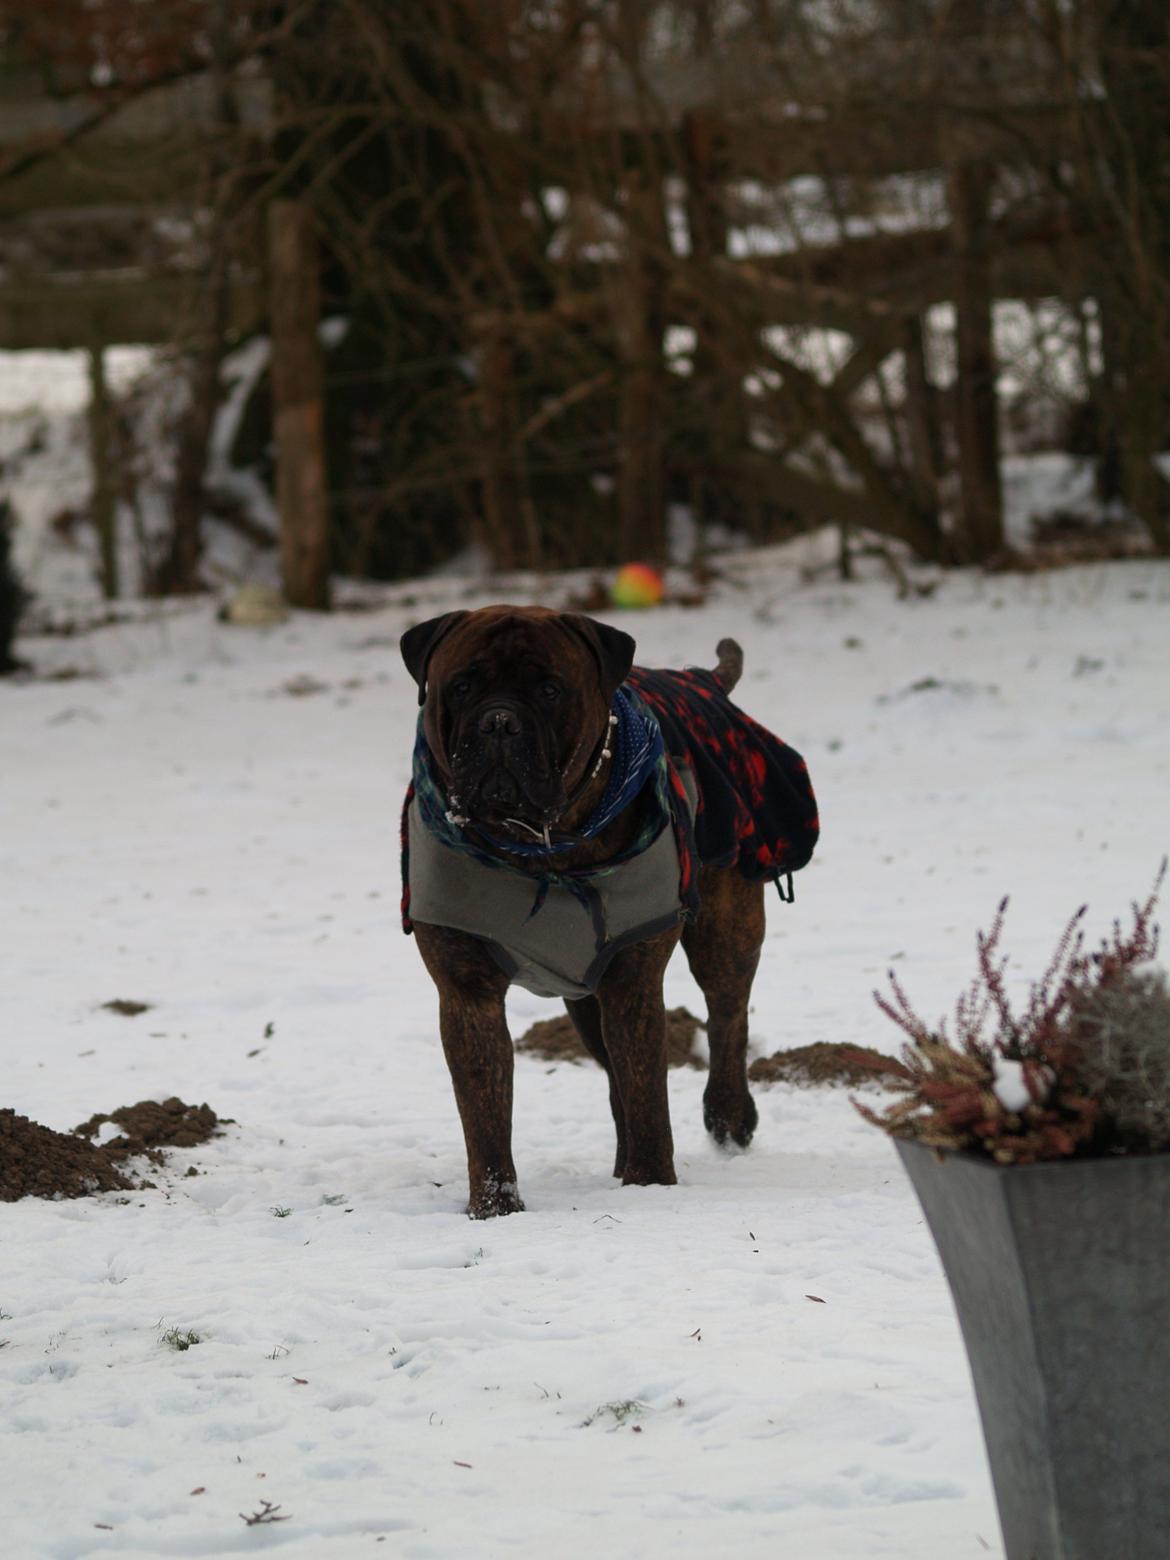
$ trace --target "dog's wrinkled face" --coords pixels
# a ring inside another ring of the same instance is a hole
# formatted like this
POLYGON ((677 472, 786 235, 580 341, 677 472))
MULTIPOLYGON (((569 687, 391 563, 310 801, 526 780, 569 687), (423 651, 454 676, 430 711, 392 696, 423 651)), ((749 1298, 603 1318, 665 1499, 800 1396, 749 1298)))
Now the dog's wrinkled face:
POLYGON ((451 794, 468 816, 490 824, 517 818, 538 828, 559 816, 572 789, 582 777, 604 731, 612 696, 630 668, 634 642, 627 634, 584 617, 544 609, 502 606, 449 615, 420 625, 403 636, 402 653, 425 698, 424 729, 429 746, 451 794))

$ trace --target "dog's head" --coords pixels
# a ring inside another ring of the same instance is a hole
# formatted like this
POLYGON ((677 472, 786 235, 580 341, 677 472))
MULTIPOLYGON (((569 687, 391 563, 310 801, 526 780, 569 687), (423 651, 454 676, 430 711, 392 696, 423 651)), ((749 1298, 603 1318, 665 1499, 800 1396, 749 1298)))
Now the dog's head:
POLYGON ((613 695, 630 670, 635 642, 628 634, 585 616, 542 608, 503 605, 446 614, 409 629, 400 642, 404 661, 418 684, 426 739, 444 781, 466 815, 487 824, 518 818, 538 829, 558 817, 593 756, 605 731, 613 695))

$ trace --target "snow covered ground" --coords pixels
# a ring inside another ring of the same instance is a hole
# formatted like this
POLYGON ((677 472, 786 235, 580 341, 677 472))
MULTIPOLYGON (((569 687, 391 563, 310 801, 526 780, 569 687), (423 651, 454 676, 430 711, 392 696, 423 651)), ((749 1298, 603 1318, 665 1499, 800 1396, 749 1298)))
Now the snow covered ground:
MULTIPOLYGON (((466 1220, 463 1143, 438 1041, 434 992, 397 921, 397 817, 417 708, 395 641, 412 620, 493 596, 533 599, 532 581, 473 596, 457 581, 389 591, 381 609, 255 632, 222 626, 203 602, 74 638, 23 642, 42 674, 70 666, 84 678, 0 685, 0 851, 4 1104, 58 1129, 147 1096, 205 1100, 236 1123, 206 1147, 177 1154, 155 1191, 83 1201, 0 1205, 0 1501, 5 1552, 19 1560, 250 1554, 462 1560, 466 1556, 790 1556, 797 1560, 970 1560, 1002 1553, 968 1372, 940 1268, 891 1146, 835 1091, 756 1090, 762 1124, 748 1155, 722 1156, 701 1130, 701 1073, 671 1076, 679 1186, 623 1190, 610 1179, 611 1126, 600 1072, 518 1058, 515 1143, 527 1214, 480 1225, 466 1220), (100 1010, 113 997, 154 1004, 137 1019, 100 1010), (181 1353, 160 1341, 168 1328, 193 1329, 201 1342, 181 1353), (289 1521, 245 1526, 267 1500, 289 1521)), ((1170 836, 1170 564, 1111 564, 1027 577, 947 576, 929 597, 898 602, 888 580, 802 582, 792 550, 734 555, 706 607, 627 616, 647 663, 709 662, 720 634, 735 632, 748 652, 740 702, 806 753, 822 804, 824 840, 790 908, 773 901, 751 1027, 757 1052, 824 1039, 894 1047, 869 994, 891 961, 928 1014, 947 1008, 972 969, 974 932, 1011 892, 1007 944, 1022 969, 1035 974, 1070 910, 1088 898, 1093 935, 1148 887, 1170 836)), ((516 1032, 556 1007, 521 994, 511 1006, 516 1032)), ((682 963, 671 968, 667 999, 701 1010, 682 963)))

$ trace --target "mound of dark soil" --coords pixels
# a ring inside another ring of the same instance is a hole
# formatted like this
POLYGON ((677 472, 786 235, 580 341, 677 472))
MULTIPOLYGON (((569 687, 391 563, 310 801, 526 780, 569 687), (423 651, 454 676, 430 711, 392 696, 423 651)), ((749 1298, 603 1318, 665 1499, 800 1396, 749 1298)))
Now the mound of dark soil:
POLYGON ((175 1097, 161 1104, 149 1100, 105 1114, 96 1114, 72 1133, 59 1133, 8 1110, 0 1110, 0 1201, 15 1201, 26 1196, 63 1199, 81 1197, 108 1190, 133 1190, 137 1183, 120 1168, 121 1161, 141 1155, 162 1164, 166 1149, 195 1146, 213 1136, 220 1122, 209 1105, 189 1106, 175 1097), (123 1128, 123 1134, 100 1146, 88 1140, 108 1121, 123 1128))
MULTIPOLYGON (((516 1050, 552 1062, 575 1062, 591 1060, 570 1019, 567 1015, 537 1022, 516 1042, 516 1050)), ((702 1070, 706 1069, 707 1061, 693 1052, 696 1037, 706 1026, 683 1006, 666 1012, 668 1064, 673 1067, 688 1066, 702 1070)))
POLYGON ((131 1189, 132 1184, 117 1168, 107 1149, 92 1144, 70 1134, 58 1133, 10 1110, 0 1110, 0 1201, 12 1202, 26 1196, 49 1198, 76 1198, 100 1191, 131 1189))
POLYGON ((797 1048, 778 1051, 770 1057, 757 1059, 748 1068, 749 1080, 762 1083, 783 1082, 804 1086, 838 1086, 855 1087, 864 1083, 894 1076, 905 1076, 905 1068, 897 1059, 869 1048, 842 1044, 820 1042, 797 1048))
POLYGON ((208 1140, 218 1129, 219 1119, 209 1105, 187 1105, 176 1096, 162 1102, 142 1101, 135 1105, 120 1108, 109 1114, 96 1114, 73 1130, 78 1136, 93 1138, 107 1121, 123 1128, 123 1135, 108 1142, 104 1148, 116 1158, 144 1155, 159 1163, 164 1149, 193 1147, 208 1140))

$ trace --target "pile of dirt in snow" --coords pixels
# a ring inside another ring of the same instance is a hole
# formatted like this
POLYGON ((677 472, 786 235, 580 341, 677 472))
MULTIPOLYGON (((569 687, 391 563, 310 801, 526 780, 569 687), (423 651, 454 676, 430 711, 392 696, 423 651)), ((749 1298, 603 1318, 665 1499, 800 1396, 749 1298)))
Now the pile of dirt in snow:
POLYGON ((73 1130, 78 1136, 94 1138, 106 1122, 123 1128, 121 1135, 108 1141, 104 1146, 115 1158, 145 1155, 157 1163, 162 1162, 164 1149, 194 1147, 208 1140, 218 1130, 219 1118, 207 1104, 187 1105, 175 1096, 161 1103, 147 1100, 132 1106, 122 1107, 109 1114, 96 1114, 73 1130))
POLYGON ((819 1042, 793 1049, 777 1051, 771 1057, 756 1059, 748 1069, 749 1080, 762 1083, 784 1082, 802 1086, 841 1086, 854 1087, 867 1082, 905 1076, 905 1068, 897 1059, 869 1048, 837 1043, 819 1042))
MULTIPOLYGON (((516 1050, 552 1062, 577 1062, 591 1059, 568 1015, 548 1020, 538 1021, 515 1043, 516 1050)), ((706 1070, 706 1059, 693 1053, 696 1037, 706 1026, 683 1006, 666 1011, 668 1064, 673 1067, 686 1066, 706 1070)))
MULTIPOLYGON (((749 1066, 748 1077, 758 1083, 784 1082, 804 1086, 855 1086, 884 1078, 904 1076, 904 1068, 895 1058, 865 1047, 822 1042, 774 1053, 771 1057, 758 1059, 749 1066)), ((547 1061, 575 1063, 591 1059, 568 1016, 564 1016, 536 1022, 516 1043, 516 1050, 547 1061)), ((669 1063, 672 1067, 687 1066, 706 1070, 706 1059, 694 1053, 696 1038, 706 1027, 683 1006, 667 1011, 667 1042, 669 1063)))
POLYGON ((118 1171, 107 1150, 69 1134, 58 1133, 10 1110, 0 1110, 0 1201, 12 1202, 26 1196, 46 1198, 76 1198, 100 1191, 131 1189, 132 1183, 118 1171))
POLYGON ((163 1103, 146 1101, 105 1114, 96 1115, 72 1133, 59 1133, 8 1109, 0 1111, 0 1201, 13 1202, 27 1196, 58 1199, 77 1198, 105 1191, 134 1189, 136 1183, 119 1168, 120 1161, 141 1155, 161 1164, 165 1149, 196 1146, 216 1133, 220 1121, 208 1105, 188 1106, 175 1097, 163 1103), (101 1145, 89 1140, 108 1121, 125 1128, 123 1134, 101 1145))

